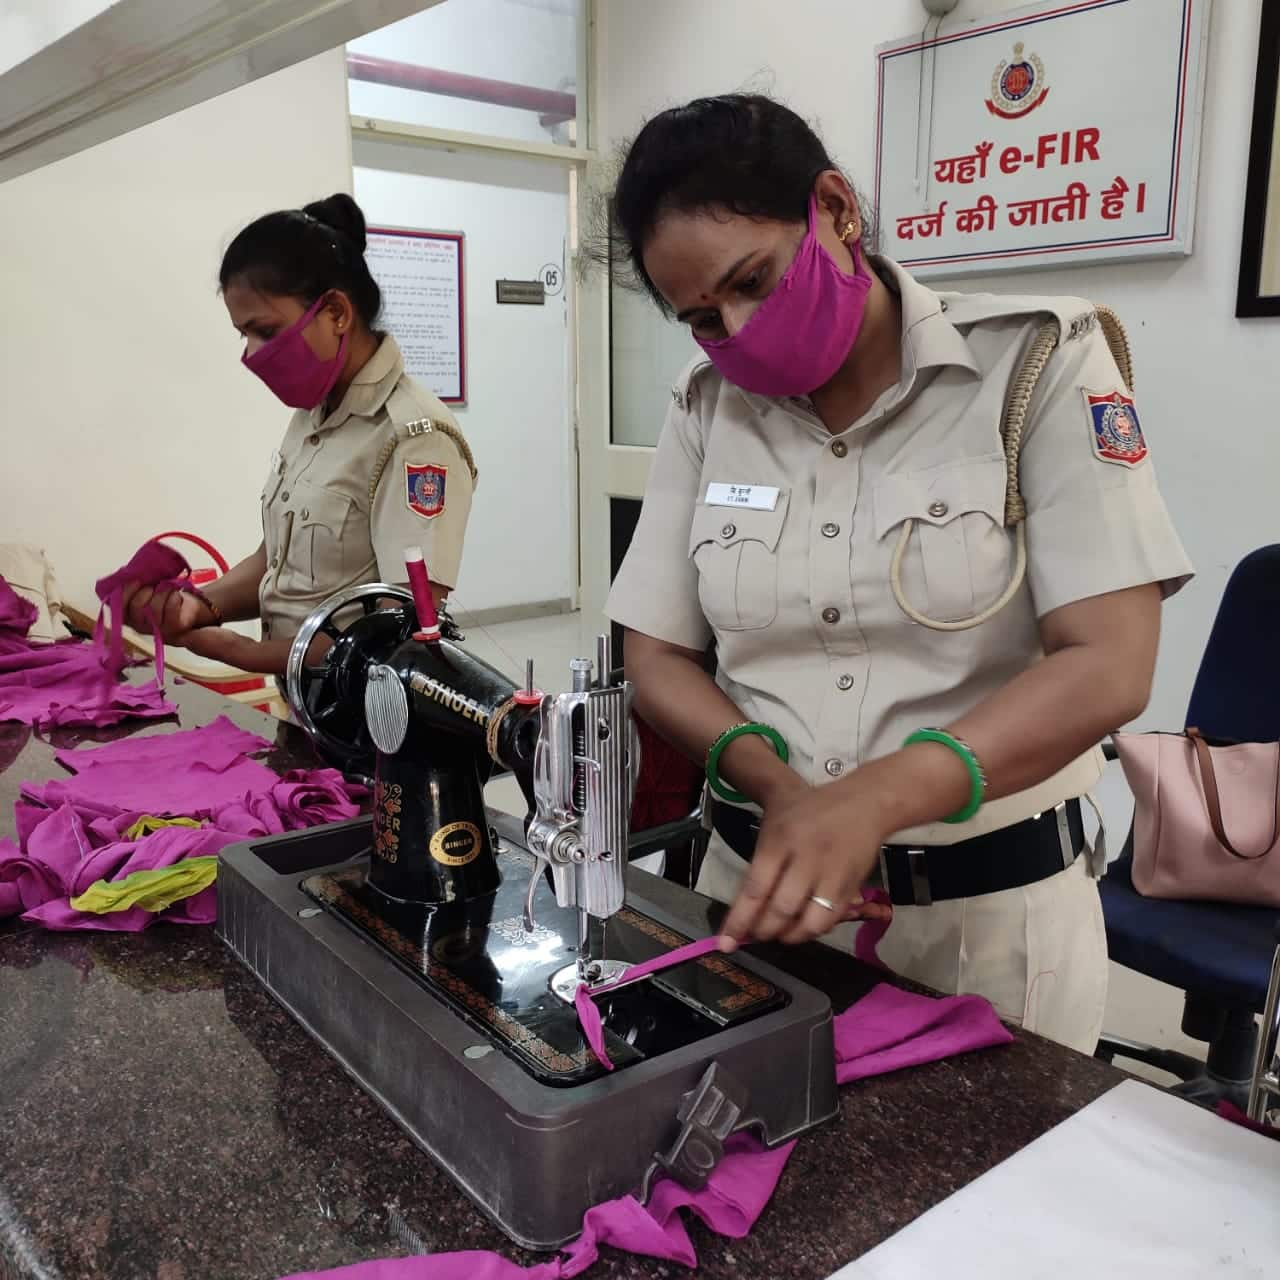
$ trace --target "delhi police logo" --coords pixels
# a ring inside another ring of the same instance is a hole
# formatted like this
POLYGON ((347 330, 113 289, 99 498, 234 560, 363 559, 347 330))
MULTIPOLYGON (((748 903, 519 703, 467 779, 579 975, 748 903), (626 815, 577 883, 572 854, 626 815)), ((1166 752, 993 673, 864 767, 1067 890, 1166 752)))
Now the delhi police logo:
POLYGON ((1134 467, 1148 456, 1148 450, 1133 400, 1118 391, 1096 394, 1085 390, 1085 396, 1092 422, 1094 452, 1103 461, 1134 467))
POLYGON ((425 519, 431 519, 441 514, 444 508, 447 467, 432 464, 419 465, 405 463, 406 502, 410 510, 425 519))
POLYGON ((1035 53, 1024 59, 1024 45, 1020 42, 1013 46, 1013 59, 1001 62, 994 72, 991 82, 991 97, 986 100, 986 106, 992 114, 1005 119, 1016 119, 1025 116, 1042 104, 1049 93, 1044 66, 1040 58, 1035 53))

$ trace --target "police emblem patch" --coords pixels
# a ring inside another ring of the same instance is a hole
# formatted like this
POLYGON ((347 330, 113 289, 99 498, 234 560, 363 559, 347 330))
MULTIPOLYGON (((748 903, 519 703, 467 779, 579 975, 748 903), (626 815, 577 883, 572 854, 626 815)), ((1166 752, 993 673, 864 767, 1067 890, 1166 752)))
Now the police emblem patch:
POLYGON ((1000 62, 993 75, 990 88, 991 96, 985 101, 990 114, 1006 119, 1016 119, 1025 116, 1042 104, 1049 91, 1043 63, 1035 53, 1024 59, 1024 45, 1020 42, 1014 45, 1012 60, 1000 62))
POLYGON ((424 519, 431 519, 439 515, 444 510, 447 467, 433 464, 418 465, 405 463, 406 500, 409 509, 424 519))
POLYGON ((1148 448, 1140 424, 1133 399, 1118 391, 1097 394, 1087 389, 1083 391, 1091 421, 1094 454, 1102 461, 1134 467, 1148 456, 1148 448))

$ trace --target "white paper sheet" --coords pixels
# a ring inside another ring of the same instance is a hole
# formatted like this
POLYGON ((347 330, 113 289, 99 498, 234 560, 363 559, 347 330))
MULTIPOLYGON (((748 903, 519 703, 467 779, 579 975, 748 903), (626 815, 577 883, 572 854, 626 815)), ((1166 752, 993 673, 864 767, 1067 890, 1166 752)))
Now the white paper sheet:
POLYGON ((1143 1083, 1128 1080, 954 1195, 868 1254, 840 1270, 829 1280, 1050 1280, 1077 1277, 1100 1280, 1204 1280, 1218 1276, 1240 1280, 1273 1280, 1280 1275, 1280 1145, 1143 1083))

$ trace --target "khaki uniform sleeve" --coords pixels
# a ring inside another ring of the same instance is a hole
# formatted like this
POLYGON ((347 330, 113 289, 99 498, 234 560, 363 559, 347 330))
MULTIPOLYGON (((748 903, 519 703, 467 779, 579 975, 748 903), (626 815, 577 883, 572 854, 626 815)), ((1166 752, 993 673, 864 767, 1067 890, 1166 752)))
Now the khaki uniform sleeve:
POLYGON ((370 521, 372 543, 381 579, 392 584, 406 581, 404 552, 407 547, 420 546, 432 583, 452 589, 458 586, 465 534, 474 492, 472 473, 456 442, 443 432, 434 431, 402 440, 387 463, 374 497, 370 521))
POLYGON ((1096 326, 1079 338, 1067 341, 1056 351, 1037 388, 1024 436, 1020 467, 1020 485, 1027 507, 1028 578, 1038 617, 1078 600, 1158 582, 1167 597, 1182 587, 1194 573, 1158 488, 1150 451, 1160 441, 1158 424, 1150 436, 1138 402, 1130 395, 1101 330, 1096 326))
POLYGON ((640 517, 631 544, 610 592, 605 614, 625 628, 693 650, 705 650, 713 636, 699 602, 697 570, 689 554, 690 529, 701 486, 702 448, 697 421, 689 409, 673 405, 656 449, 640 517))

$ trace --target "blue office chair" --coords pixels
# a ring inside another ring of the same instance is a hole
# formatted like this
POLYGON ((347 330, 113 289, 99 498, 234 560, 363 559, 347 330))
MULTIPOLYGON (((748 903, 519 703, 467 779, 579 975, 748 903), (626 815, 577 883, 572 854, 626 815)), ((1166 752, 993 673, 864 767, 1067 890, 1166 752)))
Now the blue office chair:
MULTIPOLYGON (((1224 1098, 1246 1107, 1257 1045, 1255 1017, 1265 1005, 1279 913, 1269 908, 1145 898, 1132 886, 1132 829, 1124 850, 1100 884, 1110 958, 1120 964, 1185 991, 1182 1031, 1189 1037, 1208 1042, 1207 1060, 1103 1035, 1096 1055, 1106 1061, 1123 1056, 1172 1073, 1183 1082, 1174 1091, 1210 1106, 1224 1098)), ((1273 742, 1280 740, 1280 544, 1254 551, 1239 564, 1227 584, 1191 696, 1186 725, 1198 727, 1206 737, 1232 741, 1273 742)))

